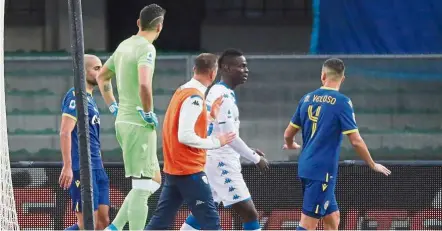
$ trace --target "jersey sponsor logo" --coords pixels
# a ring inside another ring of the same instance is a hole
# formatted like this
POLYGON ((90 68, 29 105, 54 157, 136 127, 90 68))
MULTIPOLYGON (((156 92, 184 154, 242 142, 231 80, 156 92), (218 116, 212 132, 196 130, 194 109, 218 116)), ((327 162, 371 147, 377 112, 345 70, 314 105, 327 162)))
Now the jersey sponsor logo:
POLYGON ((71 100, 69 104, 69 109, 73 109, 72 110, 76 108, 76 104, 75 100, 71 100))

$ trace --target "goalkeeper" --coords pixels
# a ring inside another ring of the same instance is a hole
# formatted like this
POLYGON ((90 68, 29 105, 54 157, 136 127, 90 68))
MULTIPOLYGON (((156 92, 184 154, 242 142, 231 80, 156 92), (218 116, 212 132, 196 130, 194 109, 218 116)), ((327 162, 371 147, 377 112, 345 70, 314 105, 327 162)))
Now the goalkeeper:
POLYGON ((99 87, 102 95, 111 112, 117 117, 115 123, 117 139, 122 149, 125 169, 125 176, 132 178, 132 189, 126 197, 116 217, 106 230, 121 230, 128 221, 130 230, 142 230, 145 225, 148 212, 147 201, 152 194, 159 189, 161 182, 160 170, 156 152, 157 136, 155 129, 158 125, 158 120, 153 110, 152 81, 155 65, 156 50, 152 43, 157 39, 163 27, 165 10, 156 4, 151 4, 141 10, 137 23, 139 30, 137 34, 123 41, 105 64, 98 78, 99 87), (119 106, 117 104, 112 91, 111 78, 116 75, 117 88, 119 95, 119 106))

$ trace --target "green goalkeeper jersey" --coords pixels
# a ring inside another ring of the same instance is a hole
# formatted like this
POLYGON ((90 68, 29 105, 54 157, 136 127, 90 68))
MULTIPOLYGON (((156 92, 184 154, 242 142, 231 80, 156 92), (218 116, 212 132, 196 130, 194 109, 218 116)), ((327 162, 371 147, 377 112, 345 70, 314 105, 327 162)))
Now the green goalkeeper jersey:
POLYGON ((120 43, 113 55, 108 59, 105 65, 116 74, 117 89, 119 96, 119 108, 118 115, 116 119, 116 123, 120 122, 134 124, 142 126, 146 126, 147 124, 142 118, 136 108, 139 107, 143 108, 139 94, 139 89, 138 66, 146 66, 150 67, 153 73, 155 66, 156 50, 153 44, 141 36, 134 35, 120 43))

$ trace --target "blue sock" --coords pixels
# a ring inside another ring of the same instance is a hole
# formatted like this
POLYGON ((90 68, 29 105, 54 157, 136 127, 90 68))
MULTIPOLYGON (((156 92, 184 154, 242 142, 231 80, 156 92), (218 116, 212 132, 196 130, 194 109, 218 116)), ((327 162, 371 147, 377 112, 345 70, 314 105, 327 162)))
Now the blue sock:
POLYGON ((77 223, 65 229, 66 230, 80 230, 80 229, 77 223))
POLYGON ((295 229, 298 230, 306 230, 306 229, 300 226, 299 226, 295 229))
POLYGON ((246 230, 260 230, 261 228, 258 220, 253 220, 255 221, 251 221, 249 222, 243 223, 243 229, 246 230))
POLYGON ((106 229, 107 230, 117 231, 118 229, 115 225, 111 223, 106 229))
POLYGON ((199 230, 201 229, 201 227, 195 217, 191 214, 186 218, 185 223, 187 224, 193 228, 199 230))

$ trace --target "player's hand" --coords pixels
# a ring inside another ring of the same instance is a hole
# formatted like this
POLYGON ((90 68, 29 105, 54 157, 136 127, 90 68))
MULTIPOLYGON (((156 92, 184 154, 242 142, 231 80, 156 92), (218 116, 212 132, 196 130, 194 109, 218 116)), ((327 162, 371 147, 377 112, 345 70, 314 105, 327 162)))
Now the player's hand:
POLYGON ((221 96, 217 98, 212 104, 212 105, 210 113, 211 118, 214 120, 216 119, 219 113, 221 105, 222 105, 224 99, 223 96, 221 96))
POLYGON ((117 116, 119 107, 117 103, 115 102, 114 102, 109 106, 109 110, 113 115, 115 117, 117 116))
MULTIPOLYGON (((260 160, 256 165, 256 166, 260 171, 263 175, 269 168, 269 164, 267 160, 262 156, 261 155, 260 160)), ((259 155, 258 152, 257 154, 259 155)))
POLYGON ((137 110, 144 121, 151 125, 155 126, 156 128, 158 125, 158 119, 156 115, 153 111, 148 112, 144 112, 144 111, 141 107, 137 107, 137 110))
POLYGON ((63 166, 59 179, 59 183, 60 187, 64 189, 68 189, 71 185, 73 178, 73 172, 71 167, 69 167, 63 166))
POLYGON ((284 150, 290 150, 288 149, 292 150, 299 149, 302 147, 300 145, 295 142, 294 142, 290 144, 284 144, 283 147, 284 150))
POLYGON ((265 156, 265 153, 258 149, 252 148, 253 151, 260 156, 263 157, 265 156))
POLYGON ((232 132, 228 132, 230 133, 222 134, 216 137, 219 139, 221 146, 221 147, 226 145, 227 144, 231 143, 236 137, 236 133, 232 132))
POLYGON ((391 171, 384 166, 380 164, 376 163, 375 163, 372 168, 375 172, 381 173, 385 175, 385 176, 389 176, 391 173, 391 171))

